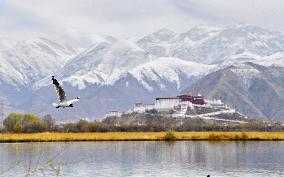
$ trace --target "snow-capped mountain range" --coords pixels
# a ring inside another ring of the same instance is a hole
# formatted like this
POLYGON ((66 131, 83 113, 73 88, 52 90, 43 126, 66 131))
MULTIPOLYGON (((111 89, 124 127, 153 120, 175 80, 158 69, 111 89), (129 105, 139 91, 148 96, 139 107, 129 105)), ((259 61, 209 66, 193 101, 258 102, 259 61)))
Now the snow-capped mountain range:
POLYGON ((102 116, 108 111, 116 109, 120 111, 125 110, 135 102, 147 102, 157 96, 171 96, 185 89, 192 83, 208 74, 231 65, 249 61, 266 66, 284 66, 284 36, 280 33, 267 30, 252 25, 238 25, 222 28, 208 27, 203 25, 195 27, 184 33, 178 33, 164 28, 142 38, 136 41, 111 37, 100 37, 94 44, 83 51, 60 42, 51 39, 43 38, 21 41, 5 39, 0 39, 0 98, 5 99, 12 110, 30 112, 42 115, 50 113, 62 120, 84 117, 93 118, 102 116), (56 96, 50 81, 52 75, 56 76, 63 84, 69 97, 80 94, 82 98, 77 107, 72 110, 54 110, 51 103, 56 101, 56 96))
POLYGON ((13 86, 28 86, 48 75, 55 73, 63 67, 69 58, 75 55, 76 53, 72 48, 55 42, 44 38, 38 38, 40 39, 35 39, 23 41, 16 41, 0 40, 0 60, 1 64, 0 69, 0 79, 4 82, 13 86))

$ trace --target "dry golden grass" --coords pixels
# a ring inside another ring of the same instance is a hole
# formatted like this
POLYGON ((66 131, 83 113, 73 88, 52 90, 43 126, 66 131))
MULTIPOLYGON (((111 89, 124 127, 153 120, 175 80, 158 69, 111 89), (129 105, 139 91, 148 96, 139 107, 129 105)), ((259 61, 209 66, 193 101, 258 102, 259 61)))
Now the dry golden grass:
MULTIPOLYGON (((51 133, 47 132, 45 133, 23 134, 0 134, 0 142, 38 142, 61 141, 129 141, 127 140, 138 141, 165 140, 166 134, 168 132, 118 132, 96 133, 51 133)), ((284 132, 172 132, 175 140, 284 140, 284 132)))

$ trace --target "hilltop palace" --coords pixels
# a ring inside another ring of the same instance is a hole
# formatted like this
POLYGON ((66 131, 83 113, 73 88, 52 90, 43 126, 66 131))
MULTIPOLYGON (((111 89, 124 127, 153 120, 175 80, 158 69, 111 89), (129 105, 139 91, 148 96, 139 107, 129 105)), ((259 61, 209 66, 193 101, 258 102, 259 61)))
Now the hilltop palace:
POLYGON ((133 108, 132 108, 125 112, 124 113, 116 111, 111 111, 107 113, 105 117, 122 117, 120 116, 124 114, 139 113, 144 113, 151 110, 155 110, 159 112, 161 112, 173 110, 174 112, 173 116, 176 117, 186 117, 188 112, 191 110, 194 110, 194 108, 212 108, 216 109, 223 111, 230 112, 232 113, 236 111, 232 109, 231 109, 226 105, 219 100, 205 100, 203 96, 199 95, 198 96, 194 96, 190 94, 182 94, 175 97, 160 97, 155 99, 155 103, 153 104, 136 103, 133 108))

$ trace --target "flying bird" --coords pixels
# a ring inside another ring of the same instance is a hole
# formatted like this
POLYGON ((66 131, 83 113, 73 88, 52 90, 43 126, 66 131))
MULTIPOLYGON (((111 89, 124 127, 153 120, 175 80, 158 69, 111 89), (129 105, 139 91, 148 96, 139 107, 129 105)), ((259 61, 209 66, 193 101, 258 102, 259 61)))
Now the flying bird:
POLYGON ((63 107, 61 108, 69 107, 73 107, 73 103, 77 101, 79 101, 80 97, 76 97, 75 99, 71 100, 67 100, 66 98, 65 91, 64 91, 62 86, 59 83, 54 77, 55 76, 52 76, 52 80, 54 85, 55 85, 56 91, 58 95, 59 99, 59 103, 53 103, 53 106, 57 108, 63 107))

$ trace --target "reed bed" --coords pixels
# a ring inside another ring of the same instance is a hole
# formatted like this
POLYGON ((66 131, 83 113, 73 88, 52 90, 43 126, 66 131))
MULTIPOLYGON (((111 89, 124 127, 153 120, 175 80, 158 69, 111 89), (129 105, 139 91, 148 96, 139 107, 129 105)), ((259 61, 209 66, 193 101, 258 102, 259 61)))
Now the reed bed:
POLYGON ((60 133, 47 132, 43 133, 19 134, 0 134, 0 142, 41 142, 64 141, 167 141, 169 136, 171 137, 169 140, 229 140, 284 140, 284 132, 117 132, 95 133, 60 133))

